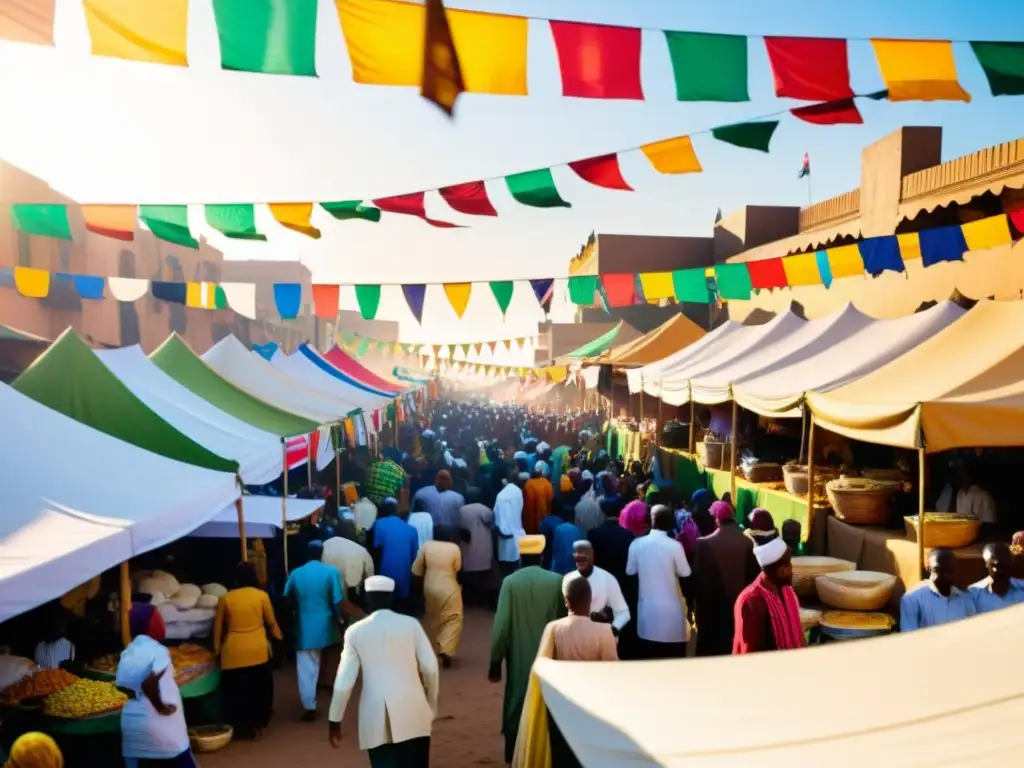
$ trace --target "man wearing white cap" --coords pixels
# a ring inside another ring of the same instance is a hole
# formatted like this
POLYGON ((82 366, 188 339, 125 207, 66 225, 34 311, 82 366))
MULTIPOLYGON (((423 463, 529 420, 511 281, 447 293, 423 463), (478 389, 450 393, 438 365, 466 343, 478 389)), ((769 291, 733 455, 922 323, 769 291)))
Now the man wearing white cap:
POLYGON ((365 580, 365 590, 370 616, 347 629, 329 714, 329 739, 333 747, 339 748, 341 740, 341 723, 350 697, 361 672, 362 682, 358 719, 360 749, 368 751, 371 768, 428 768, 431 730, 437 707, 439 676, 437 660, 429 639, 418 621, 390 610, 396 582, 385 576, 373 576, 365 580))
POLYGON ((739 594, 734 607, 735 630, 732 654, 742 654, 775 650, 786 650, 804 647, 804 635, 800 619, 798 599, 792 587, 792 567, 790 550, 781 538, 776 537, 755 548, 754 554, 761 568, 761 574, 739 594))

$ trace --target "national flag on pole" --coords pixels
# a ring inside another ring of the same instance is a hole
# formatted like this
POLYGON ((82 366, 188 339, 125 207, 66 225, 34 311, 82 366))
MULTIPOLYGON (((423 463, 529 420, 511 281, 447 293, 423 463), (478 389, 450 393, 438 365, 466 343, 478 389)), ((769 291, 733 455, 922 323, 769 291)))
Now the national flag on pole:
POLYGON ((809 176, 811 172, 810 165, 809 157, 809 153, 805 153, 802 166, 798 174, 798 180, 809 176))

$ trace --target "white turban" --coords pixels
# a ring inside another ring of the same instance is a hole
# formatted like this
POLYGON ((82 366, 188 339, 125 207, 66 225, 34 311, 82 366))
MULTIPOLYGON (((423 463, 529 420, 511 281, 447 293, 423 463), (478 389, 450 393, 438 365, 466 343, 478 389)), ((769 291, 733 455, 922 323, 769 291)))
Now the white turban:
POLYGON ((544 461, 540 460, 535 463, 535 469, 536 473, 542 476, 547 476, 549 471, 548 464, 544 461))
POLYGON ((528 454, 524 451, 520 450, 515 452, 513 456, 513 460, 518 460, 522 459, 523 460, 527 459, 528 454))
POLYGON ((788 547, 782 539, 777 537, 763 545, 754 548, 754 554, 760 566, 764 568, 773 564, 782 559, 788 551, 788 547))
POLYGON ((536 447, 536 453, 542 453, 546 452, 550 450, 550 445, 546 442, 540 442, 536 447))
POLYGON ((594 477, 593 473, 589 470, 583 470, 581 474, 581 480, 588 480, 593 481, 594 477))
POLYGON ((521 472, 518 476, 520 480, 529 480, 531 475, 527 472, 521 472))

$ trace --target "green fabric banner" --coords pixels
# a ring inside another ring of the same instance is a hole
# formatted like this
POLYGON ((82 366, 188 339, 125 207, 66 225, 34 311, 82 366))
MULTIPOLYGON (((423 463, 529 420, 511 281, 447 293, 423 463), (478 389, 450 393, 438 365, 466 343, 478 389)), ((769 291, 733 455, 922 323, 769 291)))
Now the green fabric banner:
POLYGON ((73 240, 68 218, 66 205, 61 204, 13 204, 11 208, 11 215, 14 226, 20 231, 26 234, 68 240, 73 240))
POLYGON ((993 96, 1006 95, 1024 95, 1024 42, 970 42, 971 46, 986 76, 993 96))
POLYGON ((571 204, 561 198, 556 188, 550 167, 512 175, 504 177, 510 193, 514 199, 524 205, 542 208, 561 207, 570 208, 571 204))
POLYGON ((720 297, 727 300, 749 300, 752 292, 752 285, 747 265, 743 263, 735 264, 722 264, 714 266, 715 271, 717 290, 720 297))
POLYGON ((230 238, 247 240, 266 241, 266 236, 258 232, 256 228, 254 204, 207 204, 204 208, 208 225, 230 238))
POLYGON ((372 320, 374 319, 378 311, 382 290, 380 285, 363 284, 355 286, 355 292, 361 315, 363 319, 372 320))
POLYGON ((514 289, 514 281, 493 281, 489 283, 491 291, 500 309, 503 316, 505 315, 513 297, 514 289))
POLYGON ((377 207, 365 205, 362 200, 348 200, 350 201, 323 202, 319 204, 337 220, 344 220, 360 219, 376 223, 380 221, 381 211, 377 207))
POLYGON ((706 304, 710 302, 710 293, 708 288, 707 279, 704 268, 685 269, 672 272, 673 289, 677 303, 699 303, 706 304))
POLYGON ((572 303, 584 306, 590 306, 594 304, 598 281, 598 276, 594 275, 588 275, 584 276, 574 276, 569 278, 568 282, 569 298, 572 303))
POLYGON ((220 44, 222 68, 228 70, 284 75, 316 77, 316 41, 318 6, 318 0, 212 0, 220 44))
POLYGON ((149 358, 163 371, 195 394, 238 419, 259 429, 283 437, 292 437, 311 433, 319 427, 317 423, 274 407, 236 387, 207 366, 205 362, 194 353, 180 337, 174 333, 149 358))
POLYGON ((118 379, 72 329, 68 329, 23 373, 12 383, 14 389, 57 412, 130 444, 171 459, 217 471, 238 472, 238 462, 218 456, 180 432, 151 410, 118 379))
POLYGON ((750 100, 748 86, 748 46, 746 36, 672 31, 665 31, 665 35, 675 80, 677 99, 681 101, 743 102, 750 100))
POLYGON ((712 134, 715 139, 743 148, 765 152, 769 152, 771 140, 780 121, 758 121, 722 126, 712 129, 712 134))
POLYGON ((189 228, 187 205, 139 205, 139 218, 156 237, 162 240, 194 249, 198 249, 199 243, 192 235, 189 228))

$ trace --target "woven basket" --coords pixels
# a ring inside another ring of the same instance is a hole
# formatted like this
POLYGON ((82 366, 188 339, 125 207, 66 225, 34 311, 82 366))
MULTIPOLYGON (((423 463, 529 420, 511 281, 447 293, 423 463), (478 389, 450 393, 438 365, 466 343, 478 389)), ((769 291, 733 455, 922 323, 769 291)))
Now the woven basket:
POLYGON ((856 525, 882 526, 888 522, 894 490, 891 485, 869 480, 844 478, 827 482, 826 493, 837 518, 849 524, 856 525))
POLYGON ((233 736, 233 728, 229 725, 216 725, 189 728, 188 733, 193 747, 196 752, 207 753, 219 751, 229 744, 233 736))
MULTIPOLYGON (((946 547, 954 549, 969 546, 977 539, 980 531, 981 523, 978 519, 962 517, 947 513, 926 512, 925 525, 925 537, 924 544, 926 548, 946 547)), ((904 517, 904 521, 908 537, 916 541, 918 537, 918 515, 904 517)))
MULTIPOLYGON (((783 466, 782 470, 787 492, 797 496, 806 496, 808 492, 809 480, 809 470, 807 465, 792 463, 783 466)), ((815 485, 820 489, 824 483, 838 477, 837 471, 830 467, 815 467, 815 485)))
POLYGON ((889 603, 897 578, 889 574, 871 571, 850 571, 817 576, 815 581, 819 600, 826 605, 840 610, 869 612, 881 610, 889 603))
POLYGON ((799 597, 812 599, 816 598, 816 578, 824 574, 856 570, 856 564, 850 561, 832 557, 816 556, 799 556, 792 558, 793 581, 792 585, 799 597))
POLYGON ((744 474, 749 482, 762 483, 778 482, 783 479, 783 474, 782 467, 776 463, 759 463, 744 468, 744 474))
POLYGON ((727 470, 731 468, 731 457, 730 444, 719 442, 698 442, 696 445, 696 452, 699 460, 706 468, 715 469, 727 470))
POLYGON ((895 625, 894 619, 886 613, 864 612, 826 611, 822 616, 820 626, 822 632, 833 639, 840 640, 849 640, 879 636, 889 634, 895 625))

